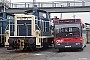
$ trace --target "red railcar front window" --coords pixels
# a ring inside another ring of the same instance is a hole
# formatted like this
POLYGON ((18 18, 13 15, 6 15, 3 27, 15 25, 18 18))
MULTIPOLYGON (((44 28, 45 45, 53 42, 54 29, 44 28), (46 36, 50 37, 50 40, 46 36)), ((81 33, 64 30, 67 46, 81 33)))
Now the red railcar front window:
POLYGON ((55 28, 55 37, 58 38, 73 38, 80 37, 80 32, 81 34, 80 29, 77 25, 77 27, 63 27, 55 28))

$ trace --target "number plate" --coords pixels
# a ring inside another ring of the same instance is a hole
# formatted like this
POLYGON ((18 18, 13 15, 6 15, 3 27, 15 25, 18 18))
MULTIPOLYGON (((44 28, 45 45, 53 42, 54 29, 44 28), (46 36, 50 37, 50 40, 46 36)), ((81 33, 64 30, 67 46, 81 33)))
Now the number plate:
POLYGON ((59 45, 61 44, 56 44, 59 45))
POLYGON ((67 47, 72 47, 70 46, 64 46, 67 47))

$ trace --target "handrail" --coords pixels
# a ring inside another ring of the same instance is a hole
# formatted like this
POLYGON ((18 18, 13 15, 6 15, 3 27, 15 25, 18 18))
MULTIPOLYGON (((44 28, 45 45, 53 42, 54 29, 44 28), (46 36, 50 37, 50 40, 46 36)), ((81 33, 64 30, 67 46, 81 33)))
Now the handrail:
POLYGON ((40 30, 39 26, 36 24, 35 24, 39 29, 40 30))
MULTIPOLYGON (((77 6, 90 6, 90 1, 88 2, 89 1, 84 2, 86 1, 52 1, 50 2, 36 2, 37 7, 64 7, 77 6)), ((5 4, 11 8, 28 8, 33 7, 33 2, 24 2, 10 3, 9 1, 5 0, 5 4)), ((4 0, 0 0, 0 2, 4 3, 4 0)))
MULTIPOLYGON (((37 7, 64 7, 77 6, 90 6, 90 2, 78 1, 57 1, 53 2, 36 2, 37 7)), ((21 2, 17 3, 11 3, 11 8, 28 8, 33 7, 33 2, 21 2)))

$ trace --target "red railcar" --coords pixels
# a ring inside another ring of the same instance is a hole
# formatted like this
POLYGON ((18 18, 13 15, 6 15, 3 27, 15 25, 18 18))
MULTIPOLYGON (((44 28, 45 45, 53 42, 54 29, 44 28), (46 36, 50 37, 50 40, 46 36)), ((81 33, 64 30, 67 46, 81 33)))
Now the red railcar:
POLYGON ((54 46, 55 48, 60 50, 62 48, 73 48, 82 49, 83 51, 83 49, 86 45, 87 41, 86 32, 86 27, 84 23, 83 23, 81 19, 58 19, 53 21, 54 25, 54 37, 55 35, 54 40, 54 46))

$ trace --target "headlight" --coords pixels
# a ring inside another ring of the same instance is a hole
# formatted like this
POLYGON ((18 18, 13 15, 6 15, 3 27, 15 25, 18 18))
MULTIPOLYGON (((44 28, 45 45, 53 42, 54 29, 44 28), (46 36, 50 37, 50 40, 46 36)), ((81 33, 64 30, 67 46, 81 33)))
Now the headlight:
POLYGON ((80 43, 76 43, 76 45, 80 45, 80 43))

